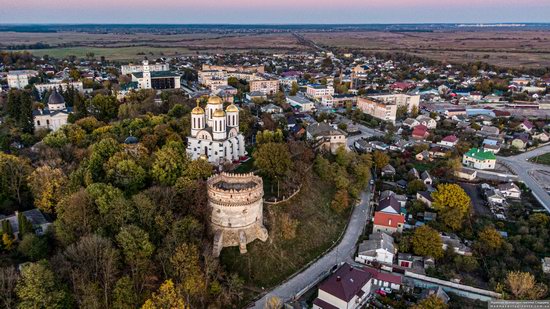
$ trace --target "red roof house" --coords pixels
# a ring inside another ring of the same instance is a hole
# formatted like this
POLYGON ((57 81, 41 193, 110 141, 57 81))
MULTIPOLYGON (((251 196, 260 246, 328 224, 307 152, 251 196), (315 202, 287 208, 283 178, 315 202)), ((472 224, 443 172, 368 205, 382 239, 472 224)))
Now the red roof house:
POLYGON ((413 129, 412 136, 413 139, 422 140, 427 138, 429 134, 428 132, 428 128, 424 125, 418 125, 413 129))
POLYGON ((402 233, 403 227, 405 220, 404 216, 400 214, 395 214, 387 213, 379 211, 376 211, 374 217, 374 223, 373 232, 383 232, 388 234, 392 234, 396 232, 402 233))

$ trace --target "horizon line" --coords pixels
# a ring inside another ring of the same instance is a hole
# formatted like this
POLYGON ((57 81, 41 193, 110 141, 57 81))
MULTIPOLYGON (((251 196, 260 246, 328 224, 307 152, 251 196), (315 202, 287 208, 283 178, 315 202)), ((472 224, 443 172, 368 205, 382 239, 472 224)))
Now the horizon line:
POLYGON ((483 22, 478 22, 402 22, 368 23, 294 23, 290 22, 284 23, 207 23, 159 23, 155 22, 147 23, 128 23, 108 22, 86 23, 66 23, 62 22, 54 23, 4 23, 0 22, 0 26, 23 26, 27 25, 38 26, 69 26, 73 25, 77 26, 94 25, 175 25, 179 26, 224 25, 261 26, 273 26, 296 25, 301 25, 305 26, 312 25, 348 25, 352 26, 363 25, 477 25, 481 24, 492 25, 510 25, 521 24, 532 25, 539 24, 550 25, 550 22, 546 21, 531 21, 527 22, 521 21, 491 22, 483 22))

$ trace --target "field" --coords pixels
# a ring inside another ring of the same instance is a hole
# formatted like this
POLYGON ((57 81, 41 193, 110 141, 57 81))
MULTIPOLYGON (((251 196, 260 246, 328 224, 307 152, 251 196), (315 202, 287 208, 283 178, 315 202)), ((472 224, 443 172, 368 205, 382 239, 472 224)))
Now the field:
POLYGON ((531 158, 530 161, 534 163, 548 165, 550 165, 550 153, 548 153, 535 157, 531 158))
MULTIPOLYGON (((460 63, 481 61, 504 67, 520 67, 531 68, 550 67, 550 31, 541 29, 511 30, 488 29, 480 30, 439 30, 432 32, 410 32, 365 30, 336 32, 304 31, 297 30, 303 37, 329 49, 372 52, 400 52, 451 63, 460 63)), ((31 50, 38 56, 46 54, 57 57, 72 55, 83 56, 88 52, 114 60, 130 60, 143 58, 143 53, 153 56, 162 56, 185 55, 201 53, 241 53, 257 51, 270 53, 279 52, 299 52, 313 49, 301 42, 290 32, 251 31, 247 32, 202 32, 198 33, 114 32, 92 32, 66 31, 50 33, 15 32, 5 31, 0 33, 0 49, 17 46, 28 46, 39 43, 47 44, 53 48, 31 50)))
POLYGON ((346 48, 376 52, 400 52, 412 54, 436 60, 457 63, 481 61, 500 66, 525 67, 533 68, 550 66, 550 32, 539 30, 524 31, 502 30, 486 30, 482 31, 447 31, 425 32, 394 32, 372 31, 336 33, 306 33, 304 37, 323 46, 346 48))
POLYGON ((248 254, 240 255, 238 247, 224 248, 221 255, 221 260, 229 272, 237 272, 246 282, 247 286, 261 287, 268 288, 276 285, 294 273, 333 245, 343 231, 348 215, 339 216, 334 214, 329 205, 334 193, 333 187, 313 176, 309 183, 315 185, 305 185, 300 193, 288 202, 276 205, 264 205, 264 213, 266 213, 266 226, 269 232, 269 239, 264 243, 257 240, 248 245, 248 254), (280 226, 276 226, 279 222, 278 217, 283 213, 288 213, 299 222, 296 231, 296 235, 293 239, 285 240, 282 235, 280 226))

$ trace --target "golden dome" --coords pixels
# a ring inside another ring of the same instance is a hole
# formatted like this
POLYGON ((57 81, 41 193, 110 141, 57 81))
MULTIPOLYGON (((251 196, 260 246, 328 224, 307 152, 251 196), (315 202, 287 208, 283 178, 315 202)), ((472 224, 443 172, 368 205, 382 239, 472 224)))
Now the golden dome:
POLYGON ((225 113, 222 109, 218 109, 213 113, 213 117, 225 117, 225 113))
POLYGON ((232 104, 230 105, 226 108, 226 112, 239 112, 239 110, 236 105, 232 104))
POLYGON ((205 114, 205 112, 200 106, 196 106, 194 109, 193 107, 192 114, 199 115, 205 114))
POLYGON ((213 105, 219 105, 223 104, 223 100, 218 96, 215 95, 210 97, 209 98, 207 103, 213 105))

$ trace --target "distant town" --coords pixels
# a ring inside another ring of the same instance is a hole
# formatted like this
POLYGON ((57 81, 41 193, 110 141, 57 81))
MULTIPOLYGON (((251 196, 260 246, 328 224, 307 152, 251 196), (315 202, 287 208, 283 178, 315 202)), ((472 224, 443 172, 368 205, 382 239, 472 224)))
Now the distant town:
MULTIPOLYGON (((331 48, 290 29, 290 34, 308 50, 202 53, 153 57, 145 51, 135 62, 115 60, 89 52, 84 56, 57 57, 18 50, 0 50, 0 267, 0 299, 4 308, 312 308, 317 309, 386 308, 483 308, 510 300, 548 300, 550 279, 550 73, 548 68, 503 67, 480 61, 458 63, 428 59, 410 54, 331 48)), ((493 24, 499 27, 535 27, 528 24, 493 24)))

